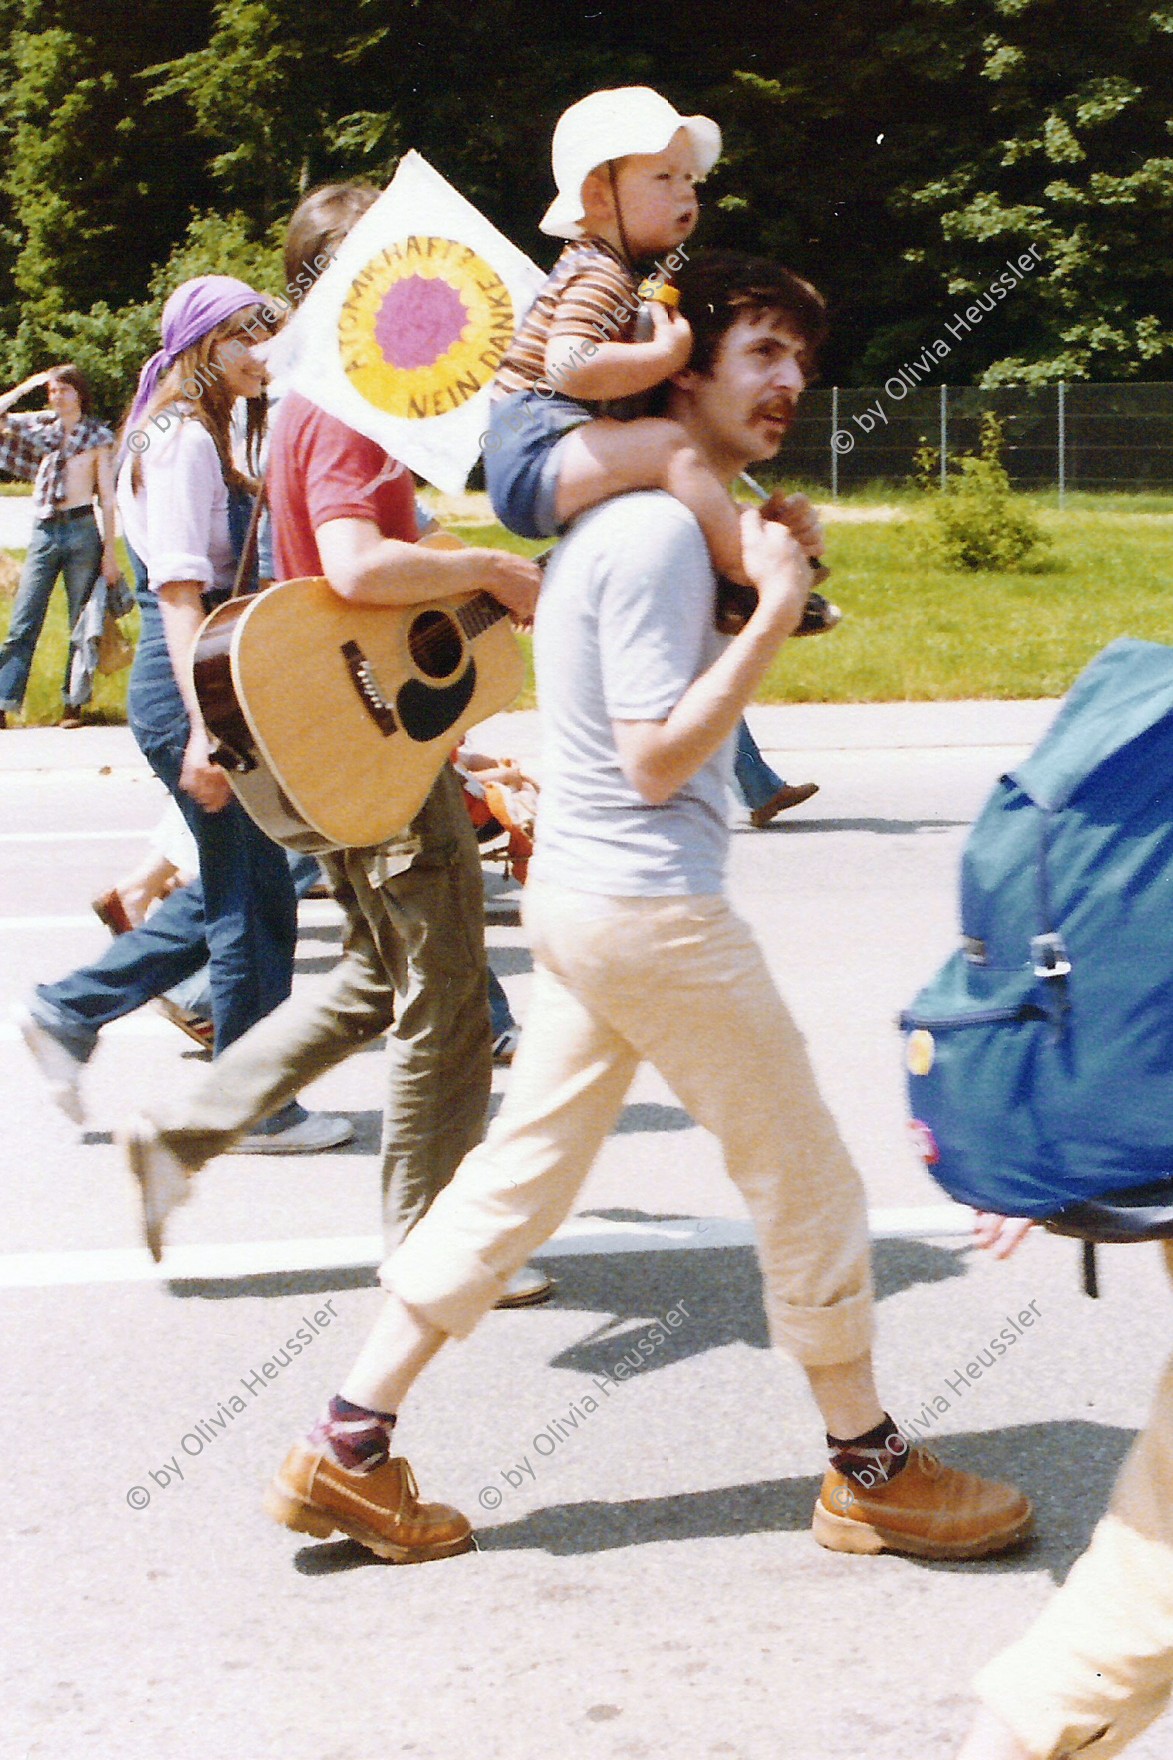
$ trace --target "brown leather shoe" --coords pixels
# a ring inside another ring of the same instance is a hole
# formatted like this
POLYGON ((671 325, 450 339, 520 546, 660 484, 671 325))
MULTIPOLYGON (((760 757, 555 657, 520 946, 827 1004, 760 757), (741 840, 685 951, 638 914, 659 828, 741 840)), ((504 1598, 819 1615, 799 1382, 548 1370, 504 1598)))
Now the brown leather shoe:
POLYGON ((750 814, 750 822, 756 829, 764 828, 779 813, 801 804, 818 792, 820 786, 814 782, 798 785, 784 784, 780 790, 761 806, 752 810, 750 814))
POLYGON ((421 1503, 412 1469, 404 1458, 395 1458, 371 1472, 360 1474, 341 1469, 329 1456, 302 1443, 295 1445, 264 1493, 265 1513, 294 1531, 326 1539, 337 1529, 380 1557, 401 1564, 437 1559, 465 1552, 474 1545, 470 1524, 460 1512, 446 1505, 421 1503))
POLYGON ((812 1531, 819 1544, 831 1550, 863 1554, 893 1551, 931 1559, 976 1559, 1004 1550, 1025 1537, 1033 1527, 1033 1506, 1016 1487, 943 1465, 933 1454, 914 1446, 906 1467, 889 1483, 867 1490, 830 1468, 826 1474, 814 1512, 812 1531))

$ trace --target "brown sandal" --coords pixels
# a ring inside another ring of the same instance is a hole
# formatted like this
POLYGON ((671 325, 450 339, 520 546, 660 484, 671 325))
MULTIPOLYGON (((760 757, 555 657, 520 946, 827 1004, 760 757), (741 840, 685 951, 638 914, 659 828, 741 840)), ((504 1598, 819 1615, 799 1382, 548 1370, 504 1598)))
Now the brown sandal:
POLYGON ((115 888, 92 900, 92 908, 99 919, 112 935, 117 937, 131 931, 134 926, 128 914, 120 892, 115 888))

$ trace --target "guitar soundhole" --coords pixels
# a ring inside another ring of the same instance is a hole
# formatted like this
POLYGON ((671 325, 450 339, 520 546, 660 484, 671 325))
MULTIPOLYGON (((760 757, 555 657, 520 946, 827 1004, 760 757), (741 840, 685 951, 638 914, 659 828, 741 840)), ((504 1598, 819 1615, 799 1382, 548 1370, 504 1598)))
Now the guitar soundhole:
POLYGON ((457 670, 463 657, 463 642, 457 626, 449 616, 437 610, 429 610, 414 618, 408 637, 409 650, 416 667, 429 678, 445 678, 457 670))

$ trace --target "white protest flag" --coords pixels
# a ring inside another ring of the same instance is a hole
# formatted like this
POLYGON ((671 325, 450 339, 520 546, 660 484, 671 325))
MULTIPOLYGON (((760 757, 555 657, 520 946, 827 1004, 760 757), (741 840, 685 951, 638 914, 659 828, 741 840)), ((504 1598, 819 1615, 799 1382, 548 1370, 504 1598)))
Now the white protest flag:
POLYGON ((293 387, 383 448, 445 493, 459 493, 475 460, 488 420, 489 386, 519 322, 544 279, 542 272, 415 151, 407 152, 388 188, 354 226, 297 314, 287 337, 293 387))

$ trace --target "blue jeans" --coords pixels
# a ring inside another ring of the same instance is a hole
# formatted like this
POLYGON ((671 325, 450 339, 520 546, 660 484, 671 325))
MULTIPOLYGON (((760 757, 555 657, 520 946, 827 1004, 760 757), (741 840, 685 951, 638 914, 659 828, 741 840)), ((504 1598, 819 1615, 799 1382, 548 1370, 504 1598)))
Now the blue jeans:
MULTIPOLYGON (((21 709, 35 652, 57 576, 62 574, 67 597, 69 625, 72 630, 95 584, 101 566, 102 539, 92 510, 75 519, 56 518, 35 521, 23 567, 6 640, 0 648, 0 711, 21 709)), ((68 707, 80 707, 68 698, 72 644, 67 651, 62 689, 68 707)))
POLYGON ((92 1054, 101 1027, 130 1013, 199 970, 206 957, 203 893, 198 881, 167 896, 142 926, 114 939, 99 960, 53 984, 36 986, 29 1005, 31 1014, 84 1062, 92 1054))
POLYGON ((285 852, 258 828, 235 800, 217 814, 207 813, 178 786, 188 735, 188 718, 172 670, 156 595, 147 591, 143 567, 132 552, 143 628, 131 678, 128 706, 131 728, 143 755, 173 795, 196 840, 200 861, 200 879, 166 899, 142 926, 115 940, 100 960, 54 985, 38 986, 31 1003, 33 1014, 84 1058, 92 1051, 99 1029, 191 975, 210 954, 215 1045, 217 1055, 290 995, 296 932, 296 900, 285 852))
MULTIPOLYGON (((194 975, 169 990, 168 995, 172 1001, 189 1012, 204 1019, 212 1019, 212 1000, 210 963, 205 956, 205 961, 194 975)), ((287 851, 286 855, 297 899, 302 899, 323 877, 321 866, 314 856, 287 851)))
POLYGON ((504 989, 490 965, 488 972, 488 995, 492 1037, 494 1041, 516 1024, 504 989))
POLYGON ((784 780, 777 775, 765 761, 743 717, 738 726, 734 771, 736 783, 747 808, 752 811, 767 804, 785 785, 784 780))
POLYGON ((509 530, 529 538, 551 537, 559 531, 555 508, 559 471, 555 450, 568 432, 592 419, 589 408, 561 395, 543 399, 535 392, 516 393, 492 403, 483 453, 486 486, 495 515, 509 530))

